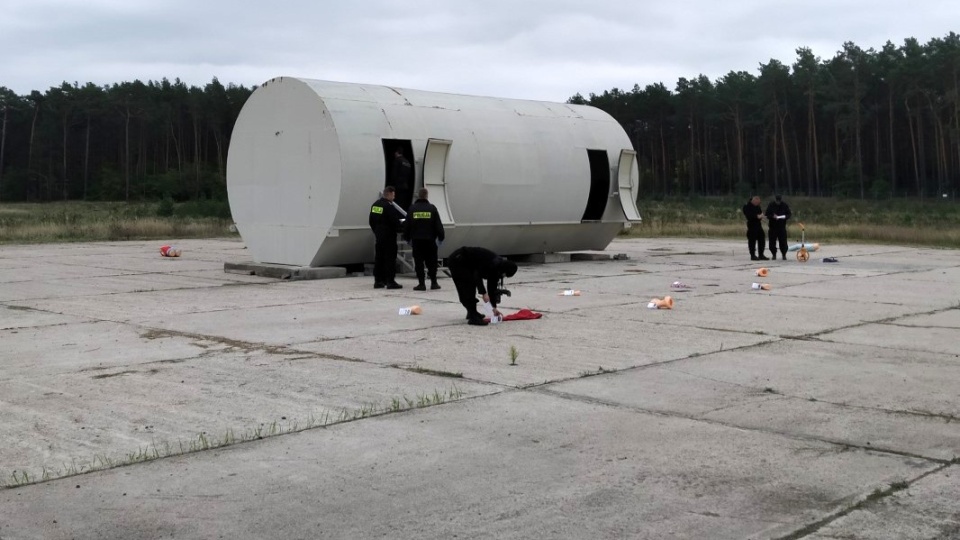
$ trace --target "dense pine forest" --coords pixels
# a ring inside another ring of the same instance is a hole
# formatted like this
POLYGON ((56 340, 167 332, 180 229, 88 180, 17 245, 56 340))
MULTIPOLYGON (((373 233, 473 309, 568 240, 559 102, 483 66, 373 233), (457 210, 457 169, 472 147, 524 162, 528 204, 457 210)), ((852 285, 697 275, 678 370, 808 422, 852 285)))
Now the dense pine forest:
POLYGON ((21 97, 4 87, 0 87, 2 130, 0 134, 0 201, 105 200, 154 200, 166 197, 179 201, 201 199, 225 199, 226 156, 231 132, 242 105, 253 90, 233 85, 225 86, 215 79, 201 88, 165 79, 159 82, 126 82, 105 87, 64 83, 45 92, 34 91, 21 97))
MULTIPOLYGON (((867 198, 955 196, 960 187, 960 38, 953 33, 922 44, 911 37, 898 46, 889 42, 878 51, 847 43, 831 58, 817 58, 809 48, 799 48, 791 66, 774 59, 760 64, 756 73, 736 70, 713 81, 707 77, 681 78, 672 89, 661 83, 569 98, 571 103, 592 105, 607 111, 624 126, 640 156, 642 197, 685 195, 743 195, 748 193, 867 198)), ((253 89, 212 80, 202 88, 165 80, 124 82, 109 86, 69 83, 21 96, 0 85, 0 201, 215 199, 225 198, 225 164, 231 130, 241 107, 253 89)))
POLYGON ((864 50, 849 41, 830 59, 820 59, 807 48, 798 48, 796 61, 788 66, 775 59, 760 65, 756 74, 743 71, 731 72, 714 81, 702 75, 692 79, 681 78, 673 90, 660 83, 625 91, 616 88, 584 98, 578 93, 568 101, 593 105, 613 115, 630 134, 641 159, 642 190, 646 195, 683 194, 715 195, 781 192, 796 195, 871 198, 955 195, 960 187, 960 36, 952 32, 923 44, 912 38, 897 46, 889 42, 879 50, 864 50))

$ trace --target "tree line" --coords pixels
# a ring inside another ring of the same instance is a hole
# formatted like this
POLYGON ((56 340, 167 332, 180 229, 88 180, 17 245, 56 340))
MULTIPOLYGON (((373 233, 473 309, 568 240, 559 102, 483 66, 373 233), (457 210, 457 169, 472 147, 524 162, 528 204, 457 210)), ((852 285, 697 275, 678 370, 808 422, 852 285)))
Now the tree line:
POLYGON ((158 82, 127 82, 105 86, 63 83, 44 92, 34 91, 23 97, 0 85, 0 201, 45 201, 74 199, 97 200, 154 200, 165 197, 180 201, 200 198, 223 199, 226 193, 225 164, 231 130, 242 106, 252 91, 242 86, 222 85, 216 78, 202 88, 164 79, 158 82))
POLYGON ((640 161, 642 193, 658 195, 691 194, 715 195, 781 192, 791 194, 869 198, 955 195, 960 186, 960 38, 953 32, 924 44, 911 37, 898 46, 888 41, 880 50, 863 49, 848 41, 831 59, 820 59, 808 48, 798 48, 796 61, 789 66, 774 59, 759 65, 758 74, 735 70, 713 81, 703 75, 692 79, 680 78, 673 91, 660 82, 626 91, 615 88, 586 98, 576 93, 568 102, 595 106, 611 114, 631 136, 640 161))
MULTIPOLYGON (((953 32, 924 44, 911 37, 898 46, 888 42, 879 50, 863 49, 848 41, 831 59, 821 59, 802 46, 792 66, 774 59, 759 65, 758 74, 735 70, 713 81, 704 75, 680 79, 672 90, 661 82, 626 91, 615 88, 586 98, 576 93, 568 102, 595 106, 611 114, 628 132, 639 155, 642 193, 652 195, 719 195, 779 192, 805 195, 885 198, 891 196, 935 196, 960 192, 960 36, 953 32)), ((224 199, 226 191, 225 164, 230 135, 237 116, 253 89, 213 80, 202 88, 166 80, 125 82, 108 86, 68 84, 21 96, 0 85, 0 201, 101 200, 224 199)))

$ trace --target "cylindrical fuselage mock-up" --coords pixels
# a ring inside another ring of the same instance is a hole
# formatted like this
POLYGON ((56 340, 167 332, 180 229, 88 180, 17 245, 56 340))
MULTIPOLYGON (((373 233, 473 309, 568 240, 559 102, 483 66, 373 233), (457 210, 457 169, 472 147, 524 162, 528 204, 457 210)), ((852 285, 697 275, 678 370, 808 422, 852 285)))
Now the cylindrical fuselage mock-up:
POLYGON ((254 260, 258 262, 306 266, 346 265, 373 261, 374 239, 367 222, 371 207, 385 187, 404 180, 397 176, 398 163, 406 162, 408 188, 396 200, 405 211, 420 188, 426 188, 443 221, 447 238, 440 250, 441 258, 462 245, 482 246, 504 255, 604 249, 626 223, 641 220, 636 207, 639 185, 637 158, 626 132, 611 116, 591 106, 446 94, 388 87, 279 77, 265 83, 253 92, 239 115, 231 137, 227 166, 227 188, 233 218, 254 260))

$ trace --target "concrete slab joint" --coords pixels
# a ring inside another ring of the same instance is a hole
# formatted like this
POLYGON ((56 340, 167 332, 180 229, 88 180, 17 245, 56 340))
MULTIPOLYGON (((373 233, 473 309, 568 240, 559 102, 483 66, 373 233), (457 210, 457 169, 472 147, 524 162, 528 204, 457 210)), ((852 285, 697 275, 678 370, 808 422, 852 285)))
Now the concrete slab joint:
POLYGON ((440 290, 413 291, 414 276, 398 275, 402 290, 374 289, 372 278, 332 268, 223 262, 250 257, 237 240, 184 240, 182 258, 161 260, 151 242, 2 247, 0 259, 0 539, 81 538, 592 538, 773 538, 786 539, 891 538, 911 540, 960 537, 960 395, 960 311, 948 291, 960 290, 960 260, 954 251, 877 246, 823 246, 841 265, 769 261, 768 290, 752 290, 757 271, 741 241, 619 238, 604 252, 569 252, 564 264, 526 264, 504 284, 513 292, 498 308, 507 315, 527 307, 544 317, 480 327, 467 325, 455 288, 444 274, 440 290), (672 310, 646 309, 651 297, 673 296, 672 310), (418 316, 398 316, 398 307, 421 306, 418 316))

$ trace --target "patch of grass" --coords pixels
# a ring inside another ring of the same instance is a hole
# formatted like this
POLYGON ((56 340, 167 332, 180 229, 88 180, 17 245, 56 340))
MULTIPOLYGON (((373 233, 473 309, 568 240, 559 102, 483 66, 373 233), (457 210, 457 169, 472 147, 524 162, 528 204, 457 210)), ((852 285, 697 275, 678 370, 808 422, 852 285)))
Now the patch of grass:
POLYGON ((416 373, 436 376, 454 378, 462 378, 463 376, 462 372, 451 372, 440 370, 435 370, 418 366, 414 366, 412 367, 401 367, 400 369, 416 373))
POLYGON ((509 365, 513 366, 517 365, 516 361, 519 355, 518 349, 513 345, 511 345, 509 351, 510 363, 509 365))
POLYGON ((581 371, 578 375, 582 378, 607 373, 611 373, 616 370, 608 369, 598 365, 598 369, 594 371, 589 370, 581 371))
POLYGON ((235 236, 230 230, 231 221, 225 201, 197 201, 174 206, 173 212, 167 215, 165 210, 158 208, 169 203, 72 202, 3 204, 0 208, 0 244, 133 240, 201 238, 235 236))
MULTIPOLYGON (((801 235, 798 223, 806 224, 806 241, 811 242, 858 242, 960 248, 960 204, 953 200, 929 199, 856 200, 829 198, 787 197, 786 202, 790 205, 793 215, 788 228, 789 243, 799 242, 801 235)), ((644 221, 623 232, 627 237, 689 237, 744 238, 745 227, 741 209, 746 200, 729 197, 697 197, 688 199, 641 200, 637 203, 644 221)), ((761 203, 764 208, 769 201, 761 203)))
POLYGON ((138 373, 136 370, 125 370, 119 372, 113 373, 109 373, 96 375, 91 378, 95 379, 102 379, 116 377, 124 375, 138 373))
POLYGON ((301 419, 283 417, 280 421, 262 423, 238 433, 228 428, 221 434, 214 434, 204 431, 186 440, 178 439, 175 444, 165 441, 138 447, 134 450, 117 456, 98 453, 88 460, 79 461, 75 459, 55 467, 42 466, 38 474, 24 469, 14 470, 11 474, 0 473, 0 488, 13 488, 36 483, 175 456, 198 452, 271 437, 339 424, 376 416, 438 405, 463 398, 463 392, 455 385, 446 390, 435 389, 432 393, 418 394, 412 398, 407 396, 395 397, 385 404, 369 403, 353 409, 343 409, 333 415, 328 411, 301 419))
POLYGON ((909 482, 902 480, 896 481, 890 484, 890 488, 894 491, 899 491, 905 489, 909 487, 909 482))

